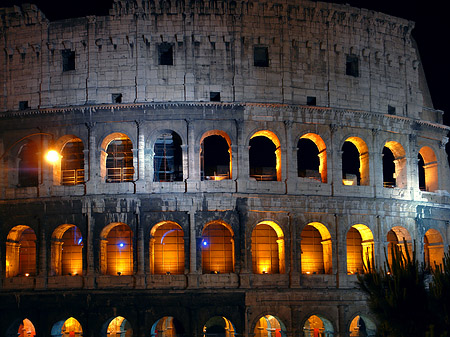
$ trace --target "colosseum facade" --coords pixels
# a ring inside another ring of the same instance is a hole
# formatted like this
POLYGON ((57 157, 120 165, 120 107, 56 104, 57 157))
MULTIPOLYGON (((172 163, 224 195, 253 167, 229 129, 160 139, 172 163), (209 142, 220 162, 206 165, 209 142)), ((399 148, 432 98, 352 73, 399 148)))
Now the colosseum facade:
POLYGON ((450 128, 442 124, 442 111, 433 109, 416 45, 411 35, 415 23, 370 10, 314 1, 274 0, 160 0, 114 0, 108 16, 93 16, 50 22, 34 4, 0 9, 0 332, 0 336, 75 336, 234 337, 373 336, 377 326, 367 307, 364 295, 355 284, 367 261, 383 263, 392 245, 417 252, 417 258, 428 265, 439 263, 450 242, 450 193, 449 168, 445 146, 450 128))

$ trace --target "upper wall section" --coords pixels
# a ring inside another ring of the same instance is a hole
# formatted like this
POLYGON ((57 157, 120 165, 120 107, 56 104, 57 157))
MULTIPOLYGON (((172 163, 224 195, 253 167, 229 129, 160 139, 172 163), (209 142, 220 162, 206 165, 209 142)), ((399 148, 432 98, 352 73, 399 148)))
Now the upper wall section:
POLYGON ((271 102, 291 104, 306 104, 364 110, 384 114, 388 113, 441 123, 441 115, 434 110, 424 109, 422 90, 427 90, 424 86, 417 51, 411 37, 412 22, 364 9, 320 2, 285 0, 277 1, 137 1, 115 0, 109 16, 103 17, 92 16, 50 23, 35 5, 0 9, 0 91, 0 111, 106 103, 202 101, 219 100, 225 102, 271 102))

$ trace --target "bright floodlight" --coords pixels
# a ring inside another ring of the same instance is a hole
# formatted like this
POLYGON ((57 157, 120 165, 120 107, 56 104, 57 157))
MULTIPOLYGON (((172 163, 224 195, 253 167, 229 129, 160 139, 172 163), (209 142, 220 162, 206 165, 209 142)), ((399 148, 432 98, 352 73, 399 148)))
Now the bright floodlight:
POLYGON ((59 154, 58 152, 54 150, 51 150, 47 152, 46 156, 46 160, 51 163, 55 163, 59 158, 59 154))

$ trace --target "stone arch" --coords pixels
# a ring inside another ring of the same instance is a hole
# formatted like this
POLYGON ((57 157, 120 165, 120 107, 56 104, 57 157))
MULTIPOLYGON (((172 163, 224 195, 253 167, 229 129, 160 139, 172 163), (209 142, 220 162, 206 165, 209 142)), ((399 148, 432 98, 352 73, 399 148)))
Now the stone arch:
POLYGON ((113 183, 118 182, 129 182, 134 180, 134 170, 136 157, 133 154, 133 144, 129 136, 120 132, 116 132, 110 134, 104 138, 101 144, 100 169, 101 176, 104 181, 113 183))
POLYGON ((51 330, 51 336, 53 337, 74 336, 81 337, 83 336, 83 332, 82 327, 78 320, 73 317, 71 317, 65 320, 62 320, 54 324, 51 330))
POLYGON ((171 316, 164 316, 159 319, 152 325, 151 332, 151 337, 169 337, 184 336, 184 329, 181 323, 175 318, 171 316))
POLYGON ((312 133, 307 133, 300 137, 297 143, 297 164, 298 176, 302 178, 302 176, 314 179, 319 180, 323 183, 327 183, 327 154, 325 142, 323 140, 318 134, 312 133), (313 163, 313 167, 309 167, 310 173, 307 168, 302 168, 306 171, 303 174, 301 171, 301 163, 313 163), (315 145, 314 146, 308 145, 308 141, 309 142, 315 145), (305 153, 301 152, 305 149, 305 153))
POLYGON ((395 141, 387 141, 384 146, 382 154, 383 170, 383 183, 384 187, 391 187, 406 188, 407 184, 407 167, 406 154, 404 149, 402 145, 395 141))
POLYGON ((360 224, 356 224, 351 227, 347 233, 346 243, 347 251, 347 273, 349 274, 364 273, 369 266, 373 266, 374 250, 374 239, 372 231, 366 225, 360 224))
POLYGON ((84 152, 85 148, 82 140, 78 137, 74 135, 66 135, 61 137, 55 142, 54 149, 59 155, 59 158, 52 163, 53 169, 53 181, 55 185, 75 185, 82 184, 85 180, 85 163, 84 152))
POLYGON ((443 263, 444 251, 444 246, 442 237, 439 231, 431 228, 425 233, 424 238, 424 259, 425 265, 429 268, 434 269, 436 265, 439 265, 443 263))
POLYGON ((23 319, 19 319, 17 320, 12 324, 11 325, 6 332, 6 337, 33 337, 36 335, 36 331, 34 326, 32 322, 27 318, 23 319))
POLYGON ((133 232, 127 224, 121 223, 111 223, 103 229, 100 235, 100 265, 101 273, 107 275, 133 275, 133 232))
POLYGON ((112 317, 107 320, 102 326, 100 336, 103 337, 123 337, 121 336, 132 337, 133 335, 133 330, 131 325, 129 321, 125 317, 121 316, 115 316, 117 317, 112 317))
POLYGON ((334 336, 334 328, 332 323, 328 319, 323 316, 319 314, 315 314, 308 317, 305 321, 303 325, 303 331, 305 337, 314 337, 319 336, 330 337, 334 336))
POLYGON ((281 151, 280 142, 277 136, 272 131, 266 130, 261 130, 256 132, 250 137, 249 144, 249 173, 251 178, 258 180, 277 181, 281 181, 281 151))
POLYGON ((222 221, 212 221, 205 225, 202 232, 201 247, 201 251, 202 269, 203 273, 230 273, 234 272, 235 257, 234 256, 234 234, 230 225, 222 221))
POLYGON ((37 239, 34 230, 26 225, 17 225, 9 231, 6 242, 6 277, 23 276, 27 277, 30 276, 35 276, 37 271, 37 263, 36 254, 37 256, 36 243, 37 239))
POLYGON ((394 246, 397 246, 400 250, 406 259, 406 248, 408 252, 411 258, 412 256, 412 241, 411 236, 408 230, 401 226, 393 226, 388 232, 386 237, 387 243, 387 250, 388 262, 390 266, 392 262, 392 250, 394 246), (406 247, 405 246, 405 240, 406 242, 406 247))
POLYGON ((225 317, 221 316, 214 316, 208 320, 205 324, 203 328, 203 337, 234 337, 236 333, 233 323, 225 317))
POLYGON ((255 226, 252 232, 251 242, 252 252, 252 263, 253 273, 258 274, 276 274, 285 272, 285 245, 284 234, 280 226, 276 223, 272 221, 262 221, 255 226))
POLYGON ((52 235, 51 242, 51 273, 54 275, 73 275, 71 276, 82 274, 83 266, 83 238, 81 232, 78 227, 72 224, 63 224, 56 228, 52 235))
POLYGON ((342 177, 344 185, 369 185, 369 152, 366 143, 359 137, 352 136, 346 139, 342 147, 342 177))
POLYGON ((39 149, 35 142, 31 140, 27 140, 20 148, 17 158, 18 161, 17 166, 17 170, 18 174, 17 178, 18 186, 21 187, 33 187, 38 186, 39 182, 39 168, 41 159, 39 155, 39 149))
POLYGON ((426 191, 433 192, 439 189, 438 168, 438 162, 434 151, 428 146, 423 146, 420 150, 418 155, 419 187, 421 190, 426 191))
POLYGON ((376 326, 373 320, 369 316, 361 314, 353 317, 353 318, 348 325, 349 336, 354 337, 374 337, 376 334, 376 326))
POLYGON ((253 332, 255 337, 286 337, 286 328, 284 323, 276 316, 271 315, 267 313, 259 318, 254 326, 253 332))
POLYGON ((301 268, 303 274, 331 274, 332 270, 332 244, 330 232, 328 230, 322 223, 317 222, 313 222, 306 225, 303 229, 301 235, 301 268))
POLYGON ((185 254, 184 249, 185 245, 184 240, 184 231, 180 225, 172 221, 164 221, 157 224, 151 229, 150 236, 150 270, 152 274, 184 274, 185 268, 185 254))
POLYGON ((182 146, 183 142, 181 136, 176 132, 168 129, 159 131, 159 132, 153 144, 153 181, 158 182, 164 182, 183 181, 183 153, 182 146))
POLYGON ((201 175, 201 180, 217 180, 232 179, 232 157, 231 140, 228 134, 221 130, 210 130, 203 134, 200 140, 200 149, 201 175))

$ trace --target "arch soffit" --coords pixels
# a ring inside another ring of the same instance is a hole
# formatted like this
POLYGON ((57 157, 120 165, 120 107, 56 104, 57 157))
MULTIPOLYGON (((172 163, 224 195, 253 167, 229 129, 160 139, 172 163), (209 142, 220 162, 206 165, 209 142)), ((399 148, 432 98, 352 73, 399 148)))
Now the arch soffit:
POLYGON ((110 231, 115 227, 121 225, 126 225, 131 232, 133 236, 134 234, 134 233, 130 226, 127 224, 119 222, 113 222, 104 227, 101 231, 100 236, 101 239, 106 239, 110 231))
MULTIPOLYGON (((252 234, 256 228, 260 225, 267 225, 271 227, 276 233, 278 238, 280 239, 284 238, 284 232, 281 226, 276 222, 272 220, 262 220, 264 221, 260 221, 255 224, 252 229, 252 234)), ((276 317, 273 315, 272 315, 272 316, 276 317)))
POLYGON ((37 240, 36 232, 34 229, 27 225, 17 225, 12 228, 9 231, 7 235, 7 240, 16 241, 18 242, 19 241, 22 234, 26 229, 31 229, 36 237, 37 240))
POLYGON ((428 243, 430 244, 434 243, 438 243, 442 244, 443 242, 443 238, 440 232, 440 231, 437 230, 433 228, 429 228, 424 235, 424 239, 425 237, 428 239, 428 243))
MULTIPOLYGON (((183 233, 183 237, 184 235, 184 231, 182 227, 182 226, 177 223, 173 221, 161 221, 153 226, 150 231, 150 236, 153 237, 154 237, 156 231, 162 226, 166 224, 171 224, 177 226, 183 233)), ((164 315, 163 317, 165 317, 164 315)))
POLYGON ((234 237, 234 232, 231 225, 223 221, 219 220, 212 220, 214 221, 210 221, 207 223, 205 225, 202 229, 201 235, 203 236, 204 230, 210 225, 214 224, 218 224, 223 226, 229 230, 231 234, 232 237, 234 237))
POLYGON ((68 143, 72 141, 79 141, 83 144, 83 148, 86 149, 85 145, 82 139, 79 137, 72 134, 68 134, 70 135, 65 135, 57 139, 54 144, 53 149, 57 151, 59 153, 61 153, 66 145, 68 143))
POLYGON ((153 149, 157 139, 163 134, 166 133, 174 133, 181 138, 181 145, 186 144, 187 144, 186 138, 182 131, 177 128, 173 128, 169 129, 165 128, 164 128, 159 129, 150 131, 147 135, 147 138, 145 142, 146 144, 146 148, 151 149, 153 149))
POLYGON ((74 227, 78 229, 81 233, 81 229, 75 225, 73 224, 63 224, 54 229, 54 230, 52 234, 52 239, 61 239, 63 235, 64 235, 66 231, 74 227))
POLYGON ((280 140, 277 134, 274 133, 274 132, 267 129, 254 129, 249 133, 246 144, 249 144, 250 140, 258 136, 263 136, 268 138, 273 142, 277 149, 278 148, 279 148, 281 144, 280 140))
POLYGON ((107 336, 107 330, 109 326, 114 319, 118 318, 121 320, 120 323, 121 325, 125 319, 129 323, 132 329, 134 325, 133 324, 129 319, 124 316, 121 315, 121 313, 118 313, 114 316, 110 317, 106 319, 105 323, 102 324, 101 332, 101 336, 107 336))
POLYGON ((133 149, 136 143, 137 144, 136 140, 130 137, 129 134, 121 132, 112 132, 107 134, 100 138, 100 142, 99 147, 102 150, 106 152, 108 146, 113 140, 126 139, 126 138, 130 139, 133 149))
MULTIPOLYGON (((29 319, 31 318, 28 316, 27 317, 19 318, 15 319, 13 322, 6 331, 6 336, 16 335, 17 337, 17 333, 20 326, 22 324, 26 321, 28 321, 32 326, 35 331, 36 331, 36 328, 33 322, 33 319, 29 319)), ((36 320, 37 322, 37 317, 36 320)))
POLYGON ((438 161, 437 160, 436 153, 430 146, 425 145, 420 148, 419 153, 422 157, 424 161, 425 165, 426 164, 438 161))
POLYGON ((303 227, 302 232, 305 227, 309 225, 311 225, 312 226, 319 231, 320 235, 321 233, 322 240, 326 240, 331 239, 331 235, 329 229, 323 224, 319 222, 309 222, 303 227))
POLYGON ((399 243, 402 243, 403 242, 403 238, 405 238, 407 242, 411 242, 411 236, 409 232, 405 227, 401 226, 393 226, 395 227, 391 227, 389 231, 386 234, 386 239, 389 232, 392 230, 396 236, 399 243))
POLYGON ((312 141, 317 147, 320 153, 321 152, 325 150, 326 150, 326 146, 325 142, 322 137, 318 134, 314 133, 304 133, 300 135, 299 136, 295 145, 297 145, 298 141, 301 139, 307 139, 312 141))
POLYGON ((210 136, 217 135, 222 137, 226 140, 229 147, 231 147, 232 143, 232 141, 228 133, 222 130, 216 129, 212 130, 209 130, 202 133, 200 138, 198 144, 203 144, 201 143, 205 140, 204 139, 210 136))
POLYGON ((81 327, 82 330, 82 325, 80 322, 80 320, 72 316, 69 317, 65 316, 60 318, 60 320, 53 324, 51 331, 51 335, 54 336, 60 336, 62 331, 62 328, 66 322, 70 319, 72 319, 76 321, 81 327))
MULTIPOLYGON (((395 141, 386 141, 383 146, 383 147, 387 147, 391 151, 394 156, 395 159, 397 159, 405 157, 406 153, 404 147, 399 142, 395 141)), ((384 148, 381 148, 381 153, 383 149, 384 148)))
POLYGON ((286 331, 287 330, 286 325, 284 322, 287 321, 285 317, 280 318, 280 315, 276 315, 271 312, 267 311, 262 311, 255 315, 251 323, 251 330, 249 331, 254 331, 255 328, 257 324, 260 319, 266 316, 271 316, 275 318, 278 322, 280 325, 282 331, 286 331))
MULTIPOLYGON (((351 227, 351 228, 355 228, 359 233, 360 234, 363 241, 373 241, 373 239, 374 239, 372 230, 367 226, 363 224, 356 224, 352 226, 351 227)), ((348 230, 347 233, 348 235, 348 230)))
POLYGON ((350 329, 351 324, 354 319, 359 316, 360 317, 363 319, 366 326, 369 330, 376 331, 376 324, 374 323, 375 321, 372 317, 364 313, 363 313, 355 312, 357 313, 353 313, 350 317, 352 318, 347 322, 347 331, 351 330, 350 329))
POLYGON ((313 311, 315 312, 310 312, 307 314, 302 322, 302 327, 304 327, 306 323, 307 320, 313 316, 316 316, 321 319, 321 320, 324 325, 326 331, 334 332, 335 331, 335 327, 333 323, 333 320, 330 320, 327 315, 323 315, 322 313, 317 312, 313 311))
POLYGON ((347 143, 347 141, 351 143, 356 147, 360 154, 361 155, 367 153, 369 153, 369 150, 367 144, 363 139, 358 136, 346 136, 343 140, 343 141, 340 148, 342 149, 343 146, 346 141, 347 143))

